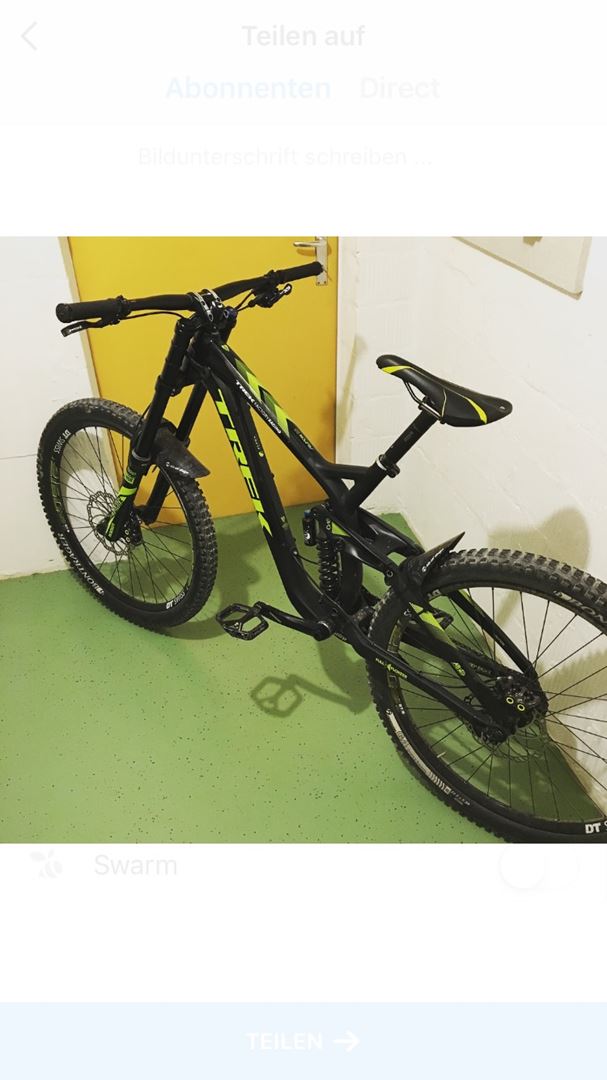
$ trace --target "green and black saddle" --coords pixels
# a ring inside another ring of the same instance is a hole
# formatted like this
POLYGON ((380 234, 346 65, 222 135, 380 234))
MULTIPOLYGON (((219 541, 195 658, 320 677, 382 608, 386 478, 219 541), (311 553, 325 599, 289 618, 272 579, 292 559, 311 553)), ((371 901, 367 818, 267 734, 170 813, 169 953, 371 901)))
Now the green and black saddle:
POLYGON ((377 366, 385 372, 399 377, 405 384, 414 399, 430 408, 437 416, 440 422, 455 426, 476 426, 494 422, 510 414, 512 410, 512 404, 507 400, 480 393, 441 378, 395 355, 386 354, 377 359, 377 366), (421 393, 421 399, 415 392, 421 393))

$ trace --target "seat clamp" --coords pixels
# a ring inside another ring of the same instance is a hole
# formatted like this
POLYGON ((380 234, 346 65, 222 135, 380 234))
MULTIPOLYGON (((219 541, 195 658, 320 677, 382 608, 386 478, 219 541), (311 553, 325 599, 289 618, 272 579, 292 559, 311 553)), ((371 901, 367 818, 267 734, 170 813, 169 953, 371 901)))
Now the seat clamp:
POLYGON ((383 471, 392 478, 396 477, 400 472, 399 467, 395 464, 386 464, 384 455, 379 455, 375 463, 383 471))

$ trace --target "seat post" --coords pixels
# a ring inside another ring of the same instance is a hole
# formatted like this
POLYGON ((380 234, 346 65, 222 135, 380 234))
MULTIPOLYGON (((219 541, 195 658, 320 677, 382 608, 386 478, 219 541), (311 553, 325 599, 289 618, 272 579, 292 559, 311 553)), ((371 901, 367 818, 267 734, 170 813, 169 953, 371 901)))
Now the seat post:
POLYGON ((387 475, 396 475, 395 467, 397 463, 430 428, 437 422, 438 417, 428 412, 423 410, 379 458, 367 469, 366 474, 357 480, 344 499, 344 508, 349 511, 358 508, 371 492, 375 490, 387 475))

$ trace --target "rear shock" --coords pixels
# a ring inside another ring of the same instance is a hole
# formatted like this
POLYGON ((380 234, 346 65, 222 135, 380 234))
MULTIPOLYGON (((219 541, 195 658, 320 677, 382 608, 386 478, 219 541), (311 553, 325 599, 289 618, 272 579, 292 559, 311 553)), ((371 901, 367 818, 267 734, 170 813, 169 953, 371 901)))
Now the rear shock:
POLYGON ((319 572, 319 579, 322 590, 331 598, 338 599, 341 585, 341 572, 335 542, 332 538, 321 531, 317 541, 319 572))

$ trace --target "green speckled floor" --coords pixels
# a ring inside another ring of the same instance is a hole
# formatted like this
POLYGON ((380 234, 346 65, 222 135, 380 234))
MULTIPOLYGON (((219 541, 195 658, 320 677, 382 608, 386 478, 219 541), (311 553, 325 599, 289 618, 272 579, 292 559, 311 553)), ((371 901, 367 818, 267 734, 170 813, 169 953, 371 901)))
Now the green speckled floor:
MULTIPOLYGON (((216 611, 232 601, 253 602, 259 597, 282 606, 285 598, 254 515, 219 520, 219 572, 216 588, 207 609, 191 622, 164 636, 133 627, 98 605, 66 571, 0 582, 0 840, 4 842, 488 842, 492 838, 448 809, 414 779, 398 757, 370 703, 363 662, 337 639, 322 644, 274 625, 250 644, 229 638, 213 619, 216 611)), ((300 508, 288 511, 294 529, 301 518, 300 508)))

